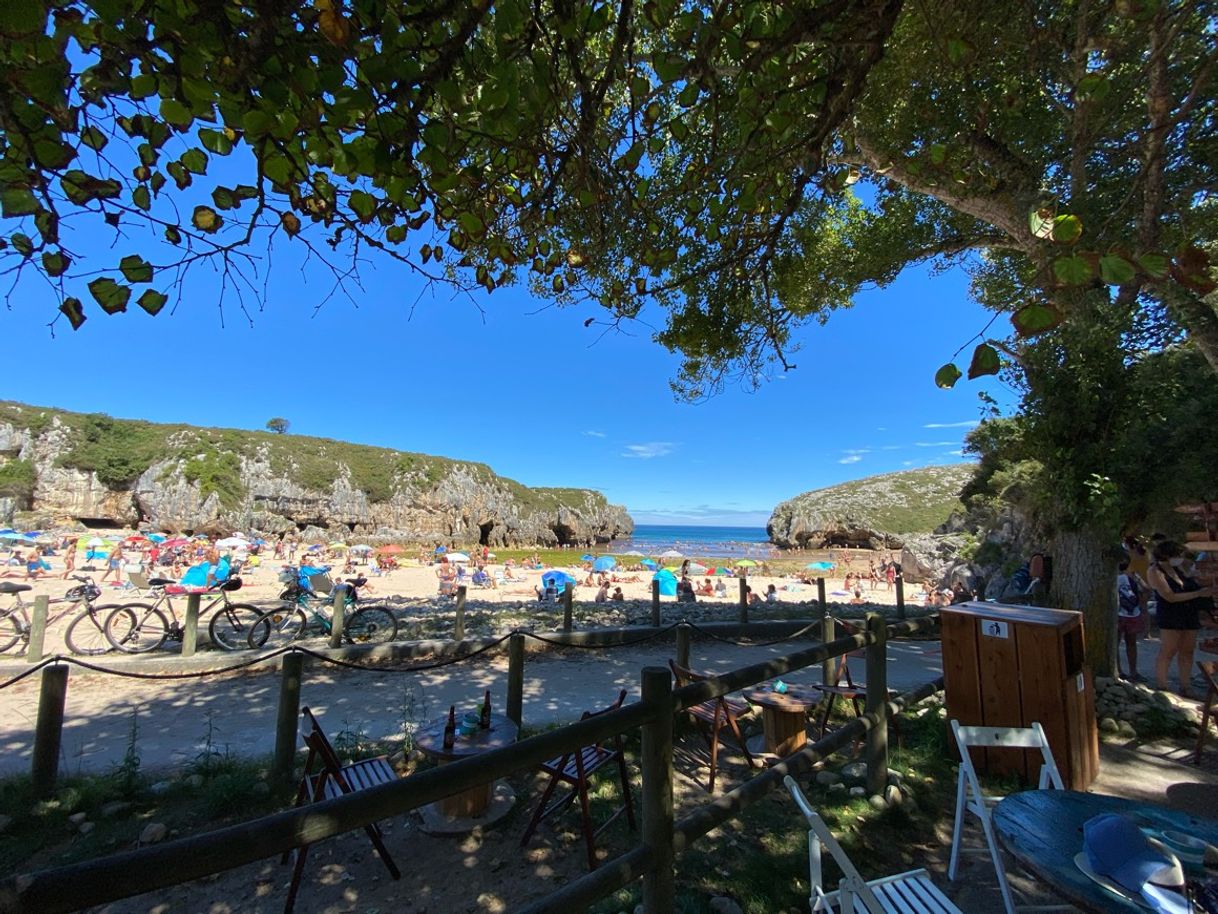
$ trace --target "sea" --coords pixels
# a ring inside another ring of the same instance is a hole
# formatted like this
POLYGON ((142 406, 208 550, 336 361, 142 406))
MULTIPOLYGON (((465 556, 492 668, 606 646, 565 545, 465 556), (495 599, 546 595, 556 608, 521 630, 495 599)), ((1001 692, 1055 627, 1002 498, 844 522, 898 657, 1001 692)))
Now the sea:
POLYGON ((768 540, 765 528, 753 527, 668 525, 636 525, 631 538, 615 541, 606 551, 618 555, 633 550, 653 557, 667 550, 674 550, 687 557, 744 558, 765 558, 776 554, 777 550, 768 540))

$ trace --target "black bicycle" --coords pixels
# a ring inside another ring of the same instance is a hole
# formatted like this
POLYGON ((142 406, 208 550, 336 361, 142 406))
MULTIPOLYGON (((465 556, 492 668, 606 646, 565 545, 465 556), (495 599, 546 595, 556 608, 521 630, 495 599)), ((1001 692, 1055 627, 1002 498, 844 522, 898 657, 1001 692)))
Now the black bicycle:
MULTIPOLYGON (((112 648, 104 632, 104 622, 110 612, 118 608, 117 604, 96 605, 95 601, 102 595, 102 590, 91 577, 84 575, 71 575, 80 584, 67 590, 62 598, 54 598, 49 601, 52 607, 65 606, 62 610, 48 612, 47 627, 79 610, 65 631, 65 643, 71 652, 82 655, 94 655, 106 653, 112 648)), ((31 627, 30 611, 33 607, 24 601, 21 594, 32 590, 31 585, 0 581, 0 595, 12 595, 14 599, 8 606, 0 610, 0 653, 7 651, 20 642, 27 646, 29 642, 31 627)))
MULTIPOLYGON (((111 645, 119 651, 135 654, 154 651, 168 640, 182 641, 184 630, 174 606, 173 597, 184 597, 184 592, 170 593, 166 588, 178 583, 169 579, 153 578, 149 582, 154 603, 135 602, 124 604, 114 609, 105 620, 105 635, 111 645)), ((240 589, 243 583, 238 576, 210 586, 203 595, 206 602, 200 606, 199 621, 211 614, 207 630, 212 643, 224 650, 236 650, 248 646, 251 629, 263 614, 264 609, 245 603, 235 603, 230 600, 230 594, 240 589)))

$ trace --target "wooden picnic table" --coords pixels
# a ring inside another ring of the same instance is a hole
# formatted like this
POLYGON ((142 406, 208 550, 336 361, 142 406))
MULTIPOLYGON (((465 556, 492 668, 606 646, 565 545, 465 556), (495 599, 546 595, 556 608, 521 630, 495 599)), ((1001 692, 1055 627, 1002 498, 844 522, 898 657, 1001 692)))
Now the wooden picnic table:
MULTIPOLYGON (((489 729, 477 729, 467 735, 456 734, 453 746, 449 749, 444 749, 443 740, 448 715, 436 720, 415 734, 415 746, 425 754, 438 760, 441 764, 507 746, 516 742, 519 728, 516 723, 504 715, 492 713, 489 729)), ((472 818, 484 814, 491 802, 494 786, 493 781, 438 801, 439 811, 450 818, 472 818)))
POLYGON ((1213 844, 1218 844, 1218 823, 1154 804, 1142 803, 1108 795, 1056 790, 1029 790, 1005 796, 994 809, 992 819, 998 841, 1029 871, 1068 901, 1083 910, 1103 914, 1146 914, 1146 905, 1118 896, 1079 869, 1074 859, 1083 849, 1083 824, 1099 814, 1114 813, 1129 817, 1141 827, 1185 832, 1213 844))

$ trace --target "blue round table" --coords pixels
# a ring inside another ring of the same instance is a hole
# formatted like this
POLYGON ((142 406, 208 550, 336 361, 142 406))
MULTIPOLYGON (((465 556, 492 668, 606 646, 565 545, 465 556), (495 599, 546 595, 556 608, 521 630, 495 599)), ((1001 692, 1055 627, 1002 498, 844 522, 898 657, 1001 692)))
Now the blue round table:
POLYGON ((1117 897, 1079 870, 1073 859, 1083 848, 1083 825, 1088 819, 1104 813, 1116 813, 1129 817, 1140 826, 1158 829, 1184 831, 1218 846, 1218 824, 1161 806, 1137 802, 1107 795, 1055 790, 1031 790, 1010 795, 1002 799, 993 811, 993 823, 998 841, 1025 868, 1067 900, 1084 910, 1106 914, 1144 914, 1149 908, 1117 897))

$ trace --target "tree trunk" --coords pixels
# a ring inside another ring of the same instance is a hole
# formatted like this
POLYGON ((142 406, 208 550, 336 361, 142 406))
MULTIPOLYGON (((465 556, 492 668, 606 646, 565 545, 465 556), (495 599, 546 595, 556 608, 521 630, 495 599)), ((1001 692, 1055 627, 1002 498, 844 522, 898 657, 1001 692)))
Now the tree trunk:
POLYGON ((1111 676, 1116 672, 1117 633, 1116 628, 1116 561, 1111 548, 1114 538, 1094 529, 1057 533, 1051 544, 1052 566, 1052 585, 1049 605, 1057 608, 1080 611, 1083 615, 1086 660, 1094 675, 1111 676))

